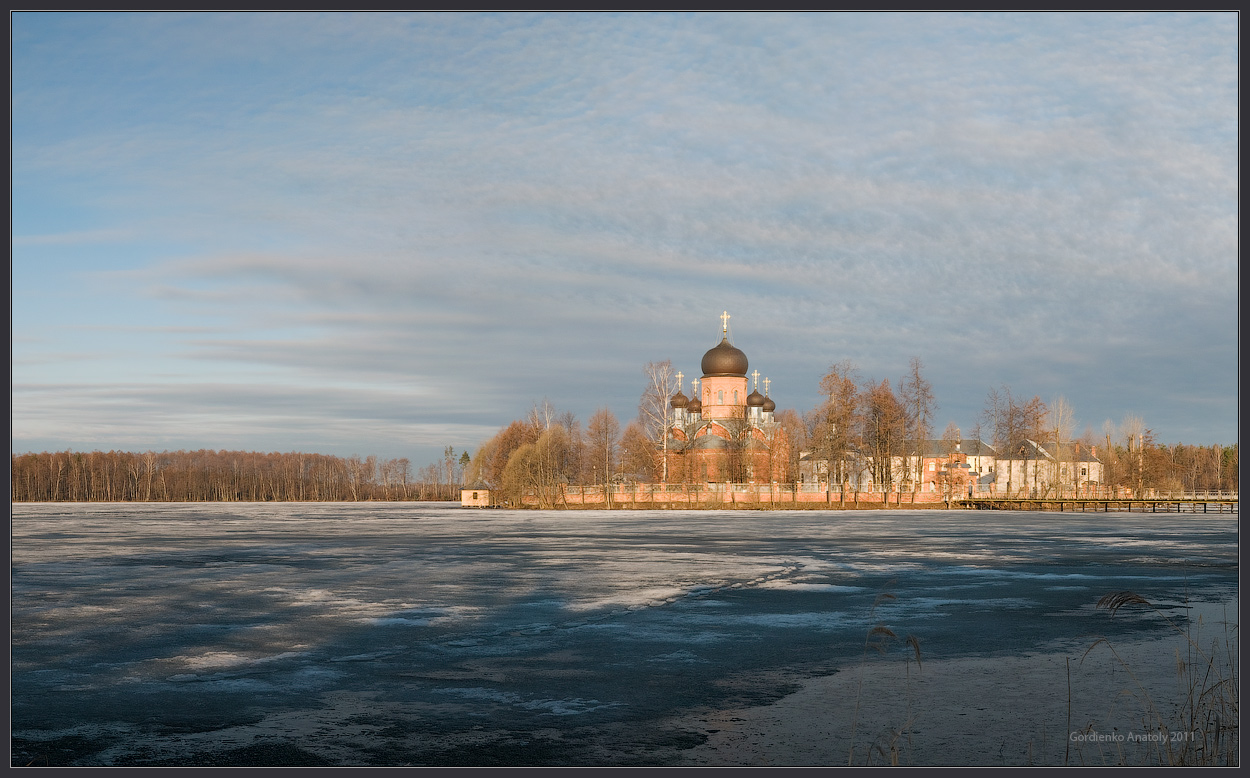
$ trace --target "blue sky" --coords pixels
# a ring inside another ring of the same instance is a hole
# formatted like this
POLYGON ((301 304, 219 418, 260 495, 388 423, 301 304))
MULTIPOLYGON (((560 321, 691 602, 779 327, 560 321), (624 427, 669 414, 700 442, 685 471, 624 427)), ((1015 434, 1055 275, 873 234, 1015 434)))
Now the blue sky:
POLYGON ((647 361, 669 359, 689 377, 720 334, 720 313, 781 409, 811 410, 829 364, 850 359, 865 378, 898 380, 918 356, 939 402, 937 433, 951 420, 969 431, 993 386, 1072 404, 1080 431, 1138 415, 1162 442, 1237 442, 1238 17, 1234 14, 925 15, 100 14, 12 14, 12 451, 221 448, 435 459, 445 445, 469 451, 543 399, 583 420, 605 405, 623 420, 635 415, 647 361))

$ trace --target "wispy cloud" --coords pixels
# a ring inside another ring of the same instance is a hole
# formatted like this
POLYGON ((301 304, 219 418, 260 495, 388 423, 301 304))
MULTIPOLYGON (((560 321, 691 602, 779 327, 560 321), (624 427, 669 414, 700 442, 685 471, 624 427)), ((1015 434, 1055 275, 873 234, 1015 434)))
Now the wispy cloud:
MULTIPOLYGON (((646 360, 672 358, 690 373, 715 336, 719 311, 729 308, 752 361, 771 375, 779 404, 804 410, 816 403, 818 377, 830 362, 850 357, 879 378, 901 374, 914 354, 932 370, 944 414, 969 427, 989 387, 1011 381, 1023 393, 1062 391, 1094 425, 1128 410, 1183 426, 1194 442, 1223 441, 1236 413, 1237 17, 1225 14, 1103 15, 514 15, 17 15, 14 22, 14 296, 42 291, 35 251, 67 250, 124 291, 102 325, 135 326, 130 310, 148 310, 183 383, 271 381, 289 388, 363 375, 398 398, 415 379, 443 390, 477 430, 500 426, 544 396, 584 417, 603 404, 632 416, 646 360), (1172 364, 1141 382, 1134 365, 1163 352, 1172 364), (1175 397, 1217 397, 1193 420, 1175 397), (149 259, 116 265, 117 243, 149 259)), ((30 332, 59 317, 54 294, 43 309, 14 316, 15 382, 43 384, 42 362, 25 353, 30 332)), ((75 434, 51 401, 17 415, 14 442, 75 434)), ((104 428, 126 429, 133 417, 77 394, 104 428)), ((165 384, 137 363, 130 392, 165 384)), ((367 439, 349 432, 327 445, 360 450, 367 439)), ((445 409, 408 398, 436 426, 445 409)), ((90 386, 96 368, 70 359, 81 381, 90 386)), ((234 415, 204 429, 237 429, 234 415)))

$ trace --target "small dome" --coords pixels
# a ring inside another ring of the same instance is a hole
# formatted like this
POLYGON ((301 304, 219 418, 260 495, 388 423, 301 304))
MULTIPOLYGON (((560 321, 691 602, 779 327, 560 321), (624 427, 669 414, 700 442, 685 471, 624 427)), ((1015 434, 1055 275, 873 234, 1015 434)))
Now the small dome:
POLYGON ((670 406, 675 409, 679 409, 686 408, 688 403, 688 398, 679 390, 671 399, 670 406))
POLYGON ((765 398, 762 404, 762 410, 766 412, 771 412, 775 411, 776 406, 774 401, 770 398, 765 398))
POLYGON ((728 342, 727 338, 723 338, 719 344, 706 352, 702 359, 701 364, 704 376, 745 376, 748 369, 748 361, 745 353, 728 342))
POLYGON ((690 399, 686 407, 686 410, 691 413, 701 413, 701 401, 697 397, 690 399))
POLYGON ((752 407, 760 407, 764 405, 766 398, 757 391, 754 391, 747 397, 746 402, 747 406, 752 407))

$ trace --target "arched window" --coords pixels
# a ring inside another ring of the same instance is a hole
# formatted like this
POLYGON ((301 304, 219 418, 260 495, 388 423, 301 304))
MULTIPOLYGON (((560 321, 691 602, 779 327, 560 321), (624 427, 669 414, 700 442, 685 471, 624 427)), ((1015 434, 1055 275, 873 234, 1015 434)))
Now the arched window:
POLYGON ((724 393, 721 389, 718 393, 718 404, 724 404, 724 393))
POLYGON ((733 400, 735 405, 739 404, 739 394, 738 390, 734 390, 733 396, 733 400))

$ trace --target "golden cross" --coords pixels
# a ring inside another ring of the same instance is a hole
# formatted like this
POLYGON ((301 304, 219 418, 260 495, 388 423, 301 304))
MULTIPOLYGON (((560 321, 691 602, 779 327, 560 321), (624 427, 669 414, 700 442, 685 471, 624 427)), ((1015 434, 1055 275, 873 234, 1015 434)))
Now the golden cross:
POLYGON ((769 391, 770 381, 770 379, 766 378, 764 379, 765 389, 765 395, 767 396, 769 391))
POLYGON ((758 390, 758 383, 759 373, 758 369, 753 371, 752 375, 754 379, 754 383, 753 388, 758 390))
POLYGON ((692 393, 697 399, 698 393, 698 379, 692 379, 692 393))
POLYGON ((723 325, 723 332, 727 334, 727 322, 730 317, 726 310, 721 316, 723 325))
POLYGON ((678 391, 680 391, 682 384, 683 377, 683 373, 679 371, 676 375, 677 383, 678 387, 678 391))

